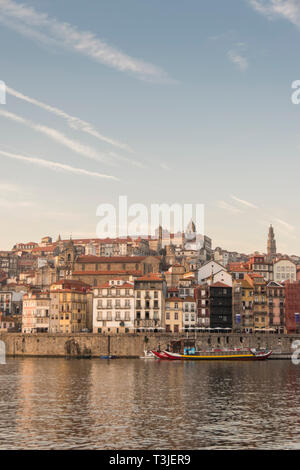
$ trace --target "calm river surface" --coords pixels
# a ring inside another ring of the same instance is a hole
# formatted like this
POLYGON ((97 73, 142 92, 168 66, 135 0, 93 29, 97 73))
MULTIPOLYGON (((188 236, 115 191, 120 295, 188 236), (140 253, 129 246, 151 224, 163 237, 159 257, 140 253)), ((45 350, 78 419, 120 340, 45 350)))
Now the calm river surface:
POLYGON ((274 449, 279 448, 300 449, 300 366, 293 365, 290 361, 242 362, 174 362, 134 359, 100 360, 76 360, 33 358, 16 359, 8 358, 7 365, 0 365, 0 449, 196 449, 274 449))

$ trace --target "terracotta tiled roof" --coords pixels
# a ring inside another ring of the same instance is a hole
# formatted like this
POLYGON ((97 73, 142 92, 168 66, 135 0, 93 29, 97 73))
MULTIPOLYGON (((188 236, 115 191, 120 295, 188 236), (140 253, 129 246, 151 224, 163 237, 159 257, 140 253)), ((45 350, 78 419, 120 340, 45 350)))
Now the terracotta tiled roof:
POLYGON ((220 287, 228 288, 232 287, 228 285, 221 282, 218 282, 211 284, 210 288, 211 287, 220 287))
POLYGON ((139 271, 133 271, 119 270, 115 271, 107 270, 105 271, 72 271, 72 274, 75 275, 110 275, 115 276, 122 275, 126 275, 141 276, 143 272, 139 271))
POLYGON ((184 300, 184 299, 177 297, 169 297, 171 298, 167 298, 166 301, 166 302, 170 303, 168 302, 183 302, 184 300))
POLYGON ((107 257, 101 257, 90 255, 82 255, 84 256, 79 256, 76 262, 79 263, 132 263, 137 263, 141 262, 145 260, 146 256, 136 256, 128 257, 130 256, 122 257, 117 256, 107 257))
POLYGON ((40 247, 38 246, 32 249, 32 253, 49 252, 53 252, 55 248, 55 246, 48 246, 40 247))
POLYGON ((188 296, 184 298, 184 301, 187 302, 195 302, 195 299, 193 297, 189 296, 188 296))
MULTIPOLYGON (((125 284, 116 285, 118 284, 113 284, 113 285, 108 282, 106 282, 94 288, 108 288, 113 289, 113 288, 117 289, 132 288, 134 287, 134 283, 128 282, 123 283, 125 284)), ((120 278, 119 280, 121 280, 120 278)))

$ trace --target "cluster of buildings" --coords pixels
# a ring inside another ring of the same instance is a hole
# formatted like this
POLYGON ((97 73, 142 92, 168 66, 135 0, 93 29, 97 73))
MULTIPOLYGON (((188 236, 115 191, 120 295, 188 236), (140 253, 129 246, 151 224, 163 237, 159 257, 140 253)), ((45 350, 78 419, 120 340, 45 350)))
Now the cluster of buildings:
POLYGON ((262 332, 293 333, 300 331, 299 315, 300 309, 300 257, 278 254, 272 225, 269 230, 266 254, 255 253, 250 255, 224 250, 219 247, 212 249, 211 238, 197 235, 194 223, 190 222, 185 233, 171 234, 159 227, 155 238, 146 237, 110 239, 92 239, 62 240, 60 235, 55 242, 48 236, 43 238, 40 243, 18 243, 9 251, 0 251, 0 331, 21 331, 28 334, 37 333, 49 333, 53 334, 90 332, 101 334, 148 332, 168 332, 176 334, 199 331, 239 332, 252 333, 258 331, 262 332))

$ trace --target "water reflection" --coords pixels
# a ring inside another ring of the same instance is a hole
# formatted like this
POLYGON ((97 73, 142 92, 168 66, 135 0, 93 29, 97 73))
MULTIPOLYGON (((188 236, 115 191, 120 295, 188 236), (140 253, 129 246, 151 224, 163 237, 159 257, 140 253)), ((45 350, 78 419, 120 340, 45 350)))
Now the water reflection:
POLYGON ((50 449, 94 448, 99 449, 164 449, 241 448, 300 448, 299 414, 300 410, 300 366, 295 366, 289 361, 268 361, 259 363, 189 362, 173 362, 150 360, 78 360, 27 358, 23 359, 8 359, 7 366, 0 366, 0 449, 38 448, 50 449))

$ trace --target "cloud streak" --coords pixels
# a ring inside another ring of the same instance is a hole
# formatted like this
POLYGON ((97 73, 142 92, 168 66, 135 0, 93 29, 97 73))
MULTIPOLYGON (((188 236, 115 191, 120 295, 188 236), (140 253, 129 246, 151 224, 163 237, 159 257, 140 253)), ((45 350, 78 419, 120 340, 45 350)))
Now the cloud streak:
POLYGON ((286 229, 289 231, 293 231, 295 228, 295 227, 279 218, 275 218, 275 222, 276 221, 280 224, 286 229))
POLYGON ((240 199, 233 195, 231 195, 231 198, 237 202, 238 202, 246 206, 254 209, 258 209, 258 207, 252 203, 242 199, 240 199))
POLYGON ((59 131, 44 125, 37 124, 16 114, 12 113, 0 108, 0 116, 1 116, 17 123, 22 124, 36 131, 45 135, 51 139, 73 151, 85 157, 98 161, 104 161, 108 159, 107 155, 101 154, 89 146, 81 144, 80 142, 73 140, 69 138, 59 131))
POLYGON ((218 207, 232 213, 238 214, 236 213, 242 213, 243 211, 239 209, 234 206, 231 205, 224 201, 218 201, 217 204, 218 207))
POLYGON ((73 167, 69 165, 42 159, 41 158, 29 157, 19 154, 17 154, 0 150, 0 155, 7 158, 14 159, 29 163, 45 168, 52 170, 58 171, 62 171, 75 174, 93 177, 109 179, 117 181, 119 180, 114 176, 103 174, 96 172, 91 171, 84 169, 73 167))
POLYGON ((59 21, 55 18, 51 18, 48 14, 38 12, 35 8, 10 0, 0 0, 0 21, 5 25, 13 29, 19 33, 39 42, 49 44, 84 55, 99 63, 104 64, 117 70, 123 72, 128 72, 141 79, 156 82, 170 82, 172 81, 163 69, 150 63, 134 58, 111 46, 91 32, 87 31, 82 31, 68 23, 59 21))
POLYGON ((132 151, 131 148, 126 144, 119 142, 118 141, 105 136, 97 131, 91 124, 77 117, 71 115, 58 108, 52 106, 25 95, 7 86, 6 87, 6 93, 11 95, 18 99, 19 99, 36 106, 66 120, 68 124, 71 128, 76 130, 80 130, 92 136, 101 141, 124 150, 132 151))

